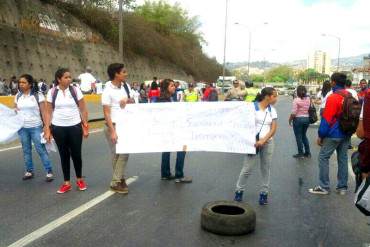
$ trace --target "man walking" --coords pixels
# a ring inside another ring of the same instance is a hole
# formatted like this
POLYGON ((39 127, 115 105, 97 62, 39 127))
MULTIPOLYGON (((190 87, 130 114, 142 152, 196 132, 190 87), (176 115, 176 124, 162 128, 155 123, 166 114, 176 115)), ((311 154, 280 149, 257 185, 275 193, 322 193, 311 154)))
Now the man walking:
POLYGON ((345 86, 347 78, 345 74, 336 72, 331 77, 333 88, 333 94, 328 97, 321 121, 318 133, 319 136, 317 142, 321 147, 318 159, 319 165, 319 184, 313 188, 309 189, 309 193, 316 194, 326 195, 330 192, 329 169, 329 160, 334 151, 336 150, 338 163, 338 173, 337 175, 338 181, 336 189, 339 194, 344 195, 347 191, 348 169, 348 162, 347 151, 351 135, 349 135, 343 132, 340 126, 339 119, 342 113, 342 107, 344 99, 343 95, 349 94, 349 92, 345 90, 345 86))

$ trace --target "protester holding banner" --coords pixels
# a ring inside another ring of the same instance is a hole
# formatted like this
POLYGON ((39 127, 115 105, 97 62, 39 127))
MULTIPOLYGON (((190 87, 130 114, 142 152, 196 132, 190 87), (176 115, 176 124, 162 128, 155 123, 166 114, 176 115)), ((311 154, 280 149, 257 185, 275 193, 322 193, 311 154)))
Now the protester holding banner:
MULTIPOLYGON (((176 164, 175 169, 175 176, 171 175, 170 162, 170 152, 166 152, 162 153, 161 170, 161 180, 170 180, 175 179, 175 183, 192 183, 192 177, 185 177, 183 172, 184 166, 184 162, 186 153, 185 150, 177 152, 176 164)), ((176 88, 173 79, 166 79, 162 81, 160 97, 158 102, 173 102, 172 96, 176 92, 176 88)))
POLYGON ((274 136, 277 128, 277 112, 273 106, 277 101, 277 93, 275 89, 267 86, 266 88, 262 89, 261 93, 257 95, 254 104, 255 108, 256 130, 256 154, 247 154, 244 159, 244 164, 238 179, 236 186, 235 198, 234 200, 239 202, 243 200, 243 194, 246 184, 247 179, 250 174, 253 167, 259 158, 260 162, 260 166, 262 177, 262 188, 261 188, 259 201, 260 205, 266 205, 268 202, 267 198, 269 189, 270 179, 270 168, 274 146, 272 137, 274 136))
POLYGON ((123 83, 127 77, 127 72, 123 64, 115 63, 110 65, 109 65, 107 70, 110 81, 106 83, 102 96, 102 103, 106 125, 104 131, 111 151, 113 172, 110 186, 111 190, 118 193, 127 194, 128 192, 128 187, 125 178, 125 170, 129 156, 128 154, 116 154, 116 144, 118 139, 115 124, 119 117, 119 113, 120 109, 125 107, 127 103, 130 103, 129 98, 129 94, 123 83))
POLYGON ((64 178, 64 182, 57 193, 65 193, 71 190, 70 175, 70 159, 72 158, 77 179, 76 185, 80 191, 86 190, 86 184, 82 177, 82 160, 81 155, 82 141, 82 137, 88 138, 88 114, 83 95, 80 89, 71 85, 72 79, 70 71, 64 67, 56 71, 55 76, 55 80, 56 86, 49 90, 47 97, 47 110, 45 128, 45 138, 49 143, 53 135, 59 151, 64 178), (51 122, 51 128, 49 127, 51 122))
POLYGON ((45 145, 41 143, 41 135, 43 127, 43 121, 46 111, 45 98, 43 94, 39 92, 37 83, 32 76, 28 74, 25 74, 19 77, 18 85, 19 91, 15 97, 15 110, 24 118, 24 125, 18 132, 19 137, 22 145, 25 167, 25 173, 22 180, 27 180, 34 177, 34 167, 32 159, 32 142, 34 145, 36 150, 39 155, 44 167, 46 174, 46 181, 50 183, 53 179, 52 167, 45 145))

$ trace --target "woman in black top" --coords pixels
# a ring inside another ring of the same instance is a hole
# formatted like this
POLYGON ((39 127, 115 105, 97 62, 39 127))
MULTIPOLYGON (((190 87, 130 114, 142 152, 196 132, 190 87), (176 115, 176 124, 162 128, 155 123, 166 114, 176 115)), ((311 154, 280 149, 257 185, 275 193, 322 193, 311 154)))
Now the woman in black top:
MULTIPOLYGON (((189 177, 185 177, 183 171, 186 152, 184 151, 178 151, 177 154, 176 164, 175 171, 175 176, 171 175, 170 162, 170 152, 166 152, 162 153, 161 172, 161 180, 170 180, 175 179, 175 183, 191 183, 193 179, 189 177)), ((172 95, 176 93, 176 90, 173 79, 166 79, 162 81, 160 97, 157 103, 164 102, 172 102, 172 95)))

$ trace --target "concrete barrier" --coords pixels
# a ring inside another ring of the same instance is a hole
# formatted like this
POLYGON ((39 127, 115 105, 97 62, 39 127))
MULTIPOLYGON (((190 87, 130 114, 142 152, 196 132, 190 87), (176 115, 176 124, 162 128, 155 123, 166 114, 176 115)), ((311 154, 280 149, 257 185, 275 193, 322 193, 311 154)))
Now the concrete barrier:
MULTIPOLYGON (((89 119, 91 120, 100 119, 104 117, 103 115, 103 111, 101 105, 101 95, 84 95, 84 98, 87 104, 87 106, 89 114, 89 119)), ((12 108, 14 107, 14 96, 0 96, 0 103, 12 108)))

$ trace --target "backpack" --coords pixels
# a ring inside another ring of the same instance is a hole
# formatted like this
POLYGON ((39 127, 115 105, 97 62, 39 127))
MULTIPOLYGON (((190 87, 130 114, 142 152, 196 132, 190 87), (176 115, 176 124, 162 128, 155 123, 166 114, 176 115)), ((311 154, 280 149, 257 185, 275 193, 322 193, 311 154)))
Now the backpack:
MULTIPOLYGON (((69 88, 69 90, 77 106, 79 106, 78 100, 77 98, 77 94, 76 87, 70 85, 69 88)), ((53 87, 51 94, 52 96, 52 108, 55 109, 55 103, 59 89, 57 87, 53 87)))
POLYGON ((351 93, 344 93, 343 91, 339 91, 335 93, 341 95, 344 99, 343 98, 342 109, 342 113, 339 118, 339 124, 340 128, 344 134, 351 135, 356 132, 362 107, 360 103, 353 97, 351 93))
POLYGON ((42 93, 45 93, 47 90, 47 86, 45 82, 43 82, 40 89, 42 93))
POLYGON ((218 94, 216 90, 216 89, 213 88, 210 93, 208 97, 208 101, 218 101, 218 94))

